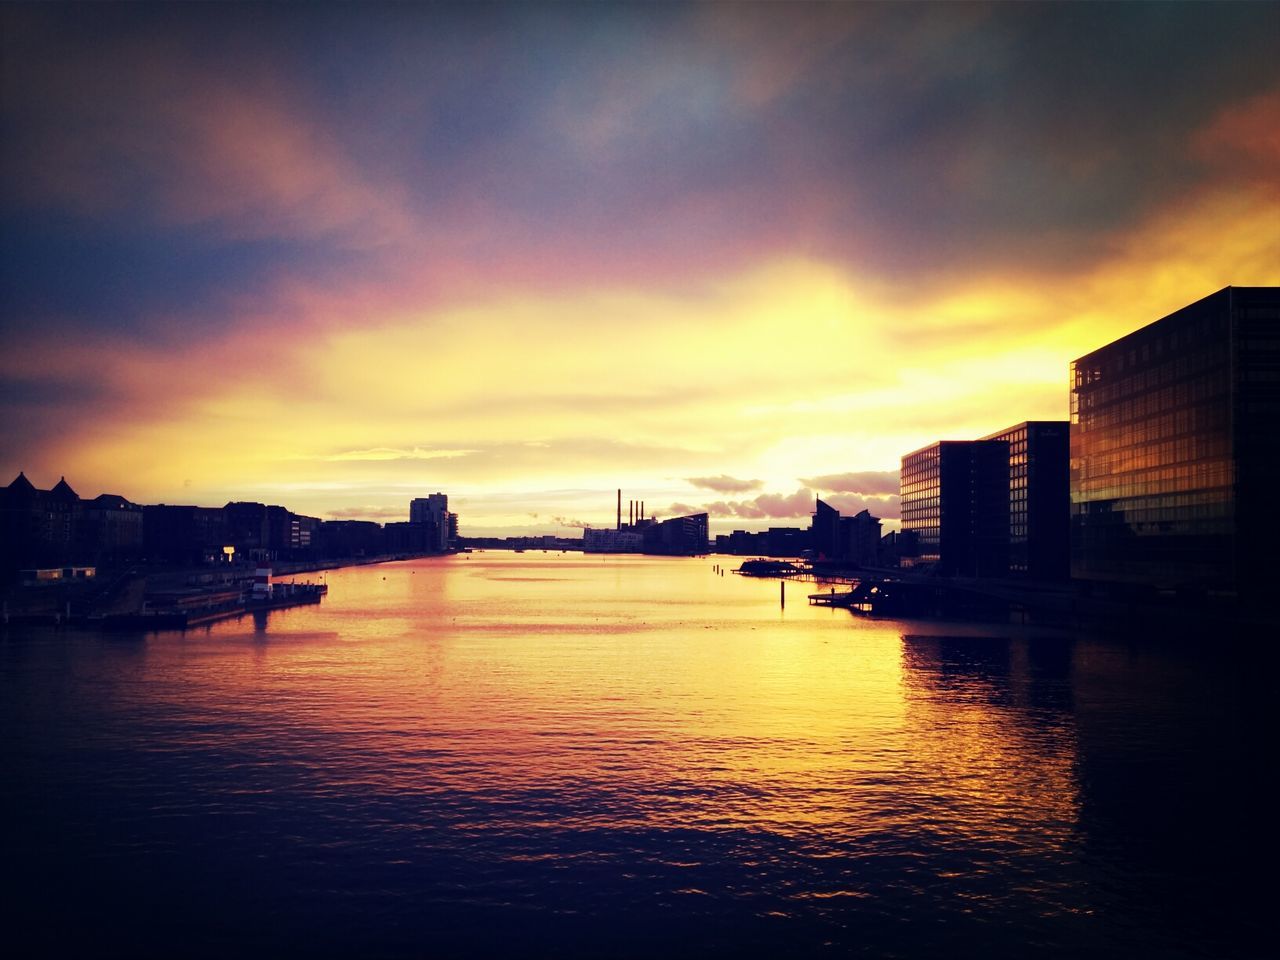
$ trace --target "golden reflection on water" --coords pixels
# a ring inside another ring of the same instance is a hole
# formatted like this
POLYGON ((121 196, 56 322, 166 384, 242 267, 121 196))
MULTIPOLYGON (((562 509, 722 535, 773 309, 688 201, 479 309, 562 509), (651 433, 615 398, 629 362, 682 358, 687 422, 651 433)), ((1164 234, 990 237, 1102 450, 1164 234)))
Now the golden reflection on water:
MULTIPOLYGON (((1073 733, 1063 714, 1034 709, 1018 699, 1032 680, 1008 643, 908 636, 900 623, 868 621, 805 604, 805 584, 789 584, 788 607, 779 609, 777 582, 714 575, 711 560, 482 553, 329 572, 324 604, 272 614, 265 630, 250 631, 245 622, 222 625, 202 635, 164 635, 148 644, 148 668, 154 680, 181 678, 182 696, 194 715, 215 708, 222 726, 233 716, 248 730, 276 738, 331 789, 383 792, 450 792, 512 798, 511 823, 525 816, 517 798, 533 792, 557 798, 548 821, 585 826, 764 830, 815 844, 850 843, 890 830, 949 843, 1062 843, 1077 814, 1073 733), (995 653, 995 661, 956 666, 941 648, 969 644, 995 653)), ((490 812, 471 829, 503 826, 490 812)))
POLYGON ((17 630, 0 645, 0 748, 22 818, 10 852, 18 875, 35 877, 21 912, 48 917, 46 890, 81 884, 69 902, 96 914, 83 930, 112 930, 139 955, 169 955, 172 938, 152 918, 173 917, 169 930, 200 930, 217 956, 225 916, 241 917, 274 955, 323 938, 334 955, 422 956, 425 943, 439 955, 686 956, 877 955, 1254 956, 1237 948, 1266 925, 1265 887, 1249 880, 1266 793, 1237 787, 1257 780, 1272 670, 1202 641, 1183 646, 1145 632, 1118 637, 1062 636, 1023 628, 872 621, 805 603, 806 585, 791 583, 781 610, 778 583, 713 574, 714 558, 697 560, 492 553, 330 571, 325 602, 192 632, 126 637, 89 630, 17 630))

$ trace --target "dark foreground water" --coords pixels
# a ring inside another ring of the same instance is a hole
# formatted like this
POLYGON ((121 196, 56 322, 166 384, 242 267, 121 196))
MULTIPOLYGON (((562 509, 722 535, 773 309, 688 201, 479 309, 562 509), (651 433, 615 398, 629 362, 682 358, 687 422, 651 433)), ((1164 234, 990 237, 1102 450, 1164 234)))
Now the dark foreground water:
POLYGON ((714 576, 711 561, 491 553, 331 572, 325 603, 183 634, 122 637, 83 631, 9 630, 0 642, 6 940, 25 956, 743 956, 1249 956, 1269 953, 1273 806, 1267 785, 1275 752, 1261 734, 1275 672, 1255 651, 1271 641, 1211 631, 1179 640, 1146 633, 1106 639, 991 627, 867 621, 805 604, 805 586, 790 584, 787 609, 779 610, 777 582, 714 576))

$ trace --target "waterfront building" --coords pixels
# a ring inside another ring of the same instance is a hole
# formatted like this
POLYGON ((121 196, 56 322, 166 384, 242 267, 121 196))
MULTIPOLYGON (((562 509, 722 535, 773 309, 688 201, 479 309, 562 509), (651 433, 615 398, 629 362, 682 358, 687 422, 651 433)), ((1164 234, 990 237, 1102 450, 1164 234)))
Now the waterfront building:
POLYGON ((859 566, 877 566, 882 524, 880 519, 870 514, 869 510, 864 509, 852 517, 842 517, 840 527, 841 539, 840 543, 845 560, 859 566))
POLYGON ((900 478, 902 530, 912 537, 917 555, 899 557, 903 567, 926 566, 944 575, 1003 577, 1008 569, 1009 515, 1009 444, 1002 440, 977 440, 973 441, 939 441, 902 457, 900 478))
POLYGON ((443 552, 439 528, 432 522, 391 522, 384 525, 384 535, 386 552, 396 554, 426 554, 443 552))
POLYGON ((85 556, 105 560, 121 560, 140 556, 144 545, 143 522, 143 508, 122 496, 111 494, 102 494, 92 500, 82 502, 79 538, 84 548, 85 556))
POLYGON ((265 504, 256 502, 228 502, 223 509, 226 525, 226 538, 228 543, 233 545, 241 558, 272 559, 271 527, 265 504))
POLYGON ((840 512, 818 497, 815 503, 815 511, 811 518, 810 537, 815 559, 822 560, 831 560, 836 558, 838 552, 840 512))
POLYGON ((642 520, 643 528, 644 552, 652 554, 693 556, 709 553, 709 517, 707 513, 698 513, 657 522, 649 518, 642 520))
POLYGON ((878 556, 880 565, 887 567, 909 566, 918 553, 915 534, 901 530, 895 530, 883 535, 880 542, 878 556))
POLYGON ((21 471, 7 487, 0 489, 0 565, 5 575, 12 575, 19 566, 51 566, 64 564, 72 560, 79 544, 80 498, 63 477, 52 489, 37 489, 21 471))
POLYGON ((318 545, 319 518, 296 514, 286 508, 272 505, 268 510, 268 520, 272 546, 275 550, 277 558, 290 559, 305 559, 311 556, 318 545))
POLYGON ((628 524, 627 529, 601 528, 584 528, 582 548, 585 553, 638 553, 644 550, 644 534, 638 530, 632 530, 628 524))
POLYGON ((1152 588, 1260 596, 1275 565, 1274 548, 1280 536, 1276 491, 1280 488, 1280 288, 1227 287, 1082 357, 1072 363, 1070 482, 1071 571, 1080 580, 1138 584, 1152 588))
POLYGON ((716 552, 745 556, 782 557, 799 557, 810 548, 811 538, 810 529, 794 527, 771 527, 766 530, 755 532, 736 530, 729 534, 716 536, 716 552))
POLYGON ((231 502, 224 507, 228 529, 228 542, 234 546, 238 555, 258 560, 304 559, 312 556, 318 540, 319 519, 295 514, 283 506, 249 502, 231 502))
POLYGON ((881 520, 873 516, 865 509, 853 517, 845 517, 836 509, 818 497, 811 522, 810 537, 815 560, 835 561, 860 566, 874 566, 878 564, 879 547, 881 532, 881 520))
POLYGON ((434 551, 443 552, 448 548, 450 537, 450 526, 447 494, 436 492, 424 498, 416 498, 410 501, 410 522, 418 524, 432 524, 434 532, 434 538, 427 549, 434 551))
POLYGON ((382 525, 372 521, 348 520, 321 521, 317 533, 321 556, 334 558, 376 556, 384 552, 385 537, 382 525))
POLYGON ((188 564, 195 564, 224 561, 235 555, 226 551, 232 544, 225 508, 159 504, 143 506, 144 553, 149 560, 188 564))
POLYGON ((651 517, 639 518, 639 510, 633 510, 631 523, 618 523, 614 529, 588 527, 583 530, 582 548, 585 553, 639 553, 669 555, 700 555, 709 552, 708 514, 704 513, 674 518, 660 522, 651 517))
POLYGON ((982 438, 1008 443, 1008 576, 1041 580, 1065 580, 1069 574, 1069 421, 1026 421, 982 438))
POLYGON ((778 557, 799 557, 810 548, 810 534, 808 528, 790 527, 770 527, 765 533, 765 549, 762 555, 778 557))

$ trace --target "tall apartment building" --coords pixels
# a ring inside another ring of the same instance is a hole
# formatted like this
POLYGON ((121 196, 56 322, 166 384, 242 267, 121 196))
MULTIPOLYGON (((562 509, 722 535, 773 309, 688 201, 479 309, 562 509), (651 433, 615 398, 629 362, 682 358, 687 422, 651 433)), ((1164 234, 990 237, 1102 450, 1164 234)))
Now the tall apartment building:
POLYGON ((1074 361, 1072 368, 1070 469, 1072 576, 1079 579, 1136 583, 1152 587, 1260 596, 1275 565, 1274 548, 1280 536, 1276 491, 1280 489, 1280 288, 1227 287, 1074 361))
POLYGON ((423 498, 416 498, 410 501, 410 523, 419 524, 434 524, 434 533, 427 549, 445 551, 449 545, 451 526, 447 495, 437 492, 423 498))

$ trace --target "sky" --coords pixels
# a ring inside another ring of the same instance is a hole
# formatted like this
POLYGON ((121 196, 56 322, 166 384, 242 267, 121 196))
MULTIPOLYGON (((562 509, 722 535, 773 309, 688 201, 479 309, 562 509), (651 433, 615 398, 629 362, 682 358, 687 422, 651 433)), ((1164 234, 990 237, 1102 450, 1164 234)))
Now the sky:
POLYGON ((613 522, 617 488, 659 517, 708 509, 714 532, 807 524, 815 496, 895 522, 900 456, 936 440, 975 438, 1027 419, 1066 419, 1069 361, 1226 285, 1280 285, 1280 4, 567 4, 545 5, 3 5, 0 18, 0 483, 23 471, 40 488, 65 478, 85 498, 109 491, 146 504, 260 500, 323 518, 406 520, 411 497, 446 491, 465 535, 560 533, 613 522))

